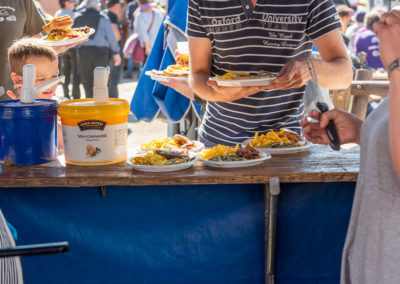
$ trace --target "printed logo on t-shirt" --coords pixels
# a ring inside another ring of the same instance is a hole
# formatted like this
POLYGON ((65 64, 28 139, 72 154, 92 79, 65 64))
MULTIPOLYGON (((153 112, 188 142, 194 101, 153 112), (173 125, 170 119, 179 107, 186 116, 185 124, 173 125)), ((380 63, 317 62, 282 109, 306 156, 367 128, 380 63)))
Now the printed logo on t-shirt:
POLYGON ((14 22, 16 21, 15 10, 13 7, 5 6, 0 6, 0 22, 4 22, 5 21, 10 22, 14 22))
POLYGON ((241 23, 240 22, 240 16, 235 16, 237 17, 225 17, 215 18, 211 20, 212 27, 208 27, 207 30, 210 33, 215 33, 231 31, 241 29, 242 27, 241 23))
POLYGON ((289 41, 295 38, 289 27, 291 25, 298 25, 303 23, 303 15, 279 15, 267 13, 263 13, 261 23, 263 27, 268 29, 268 38, 263 40, 263 44, 266 46, 280 48, 297 48, 297 42, 289 41))

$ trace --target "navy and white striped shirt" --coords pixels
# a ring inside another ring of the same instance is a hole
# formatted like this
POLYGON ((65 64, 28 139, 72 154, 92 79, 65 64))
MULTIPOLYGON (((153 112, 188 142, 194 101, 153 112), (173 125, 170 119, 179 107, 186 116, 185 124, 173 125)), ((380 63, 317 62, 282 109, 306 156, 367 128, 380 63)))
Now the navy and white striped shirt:
MULTIPOLYGON (((208 38, 212 44, 212 62, 211 70, 212 76, 224 74, 228 70, 247 72, 256 72, 260 70, 265 70, 277 74, 287 62, 310 56, 313 40, 341 27, 338 15, 331 0, 258 0, 255 7, 247 0, 190 0, 188 10, 187 33, 189 37, 208 38)), ((299 132, 301 131, 300 122, 303 106, 304 87, 286 90, 263 91, 254 95, 231 102, 208 102, 202 124, 199 129, 199 138, 209 146, 217 144, 231 145, 242 142, 246 139, 254 136, 256 131, 263 133, 283 127, 299 132)))
MULTIPOLYGON (((21 262, 19 257, 0 257, 0 284, 22 284, 24 283, 23 279, 23 275, 21 262)), ((1 210, 0 211, 0 248, 8 248, 15 247, 15 242, 1 210)))

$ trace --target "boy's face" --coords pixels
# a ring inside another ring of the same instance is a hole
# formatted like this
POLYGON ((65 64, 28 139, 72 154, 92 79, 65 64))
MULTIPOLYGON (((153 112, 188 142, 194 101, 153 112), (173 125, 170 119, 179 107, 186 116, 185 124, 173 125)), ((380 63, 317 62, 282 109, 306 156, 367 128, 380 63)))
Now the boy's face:
MULTIPOLYGON (((26 59, 25 64, 31 64, 35 65, 36 69, 36 74, 35 87, 51 80, 58 77, 59 72, 58 67, 58 60, 51 61, 50 59, 44 56, 37 57, 35 56, 31 56, 26 59)), ((57 86, 57 84, 37 95, 36 98, 43 99, 50 99, 54 96, 57 86)), ((18 90, 20 96, 20 91, 22 87, 23 79, 22 75, 19 75, 12 71, 11 77, 14 83, 14 88, 18 90)))

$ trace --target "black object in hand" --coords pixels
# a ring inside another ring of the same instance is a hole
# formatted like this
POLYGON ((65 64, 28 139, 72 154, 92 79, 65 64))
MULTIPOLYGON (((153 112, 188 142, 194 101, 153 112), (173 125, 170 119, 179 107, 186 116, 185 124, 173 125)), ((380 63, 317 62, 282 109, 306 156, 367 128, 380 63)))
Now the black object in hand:
MULTIPOLYGON (((340 143, 337 131, 333 120, 330 120, 327 127, 326 128, 326 132, 330 141, 330 145, 333 150, 338 151, 340 150, 340 143)), ((329 110, 328 105, 325 103, 321 102, 317 102, 317 104, 316 105, 320 112, 323 113, 329 110)))

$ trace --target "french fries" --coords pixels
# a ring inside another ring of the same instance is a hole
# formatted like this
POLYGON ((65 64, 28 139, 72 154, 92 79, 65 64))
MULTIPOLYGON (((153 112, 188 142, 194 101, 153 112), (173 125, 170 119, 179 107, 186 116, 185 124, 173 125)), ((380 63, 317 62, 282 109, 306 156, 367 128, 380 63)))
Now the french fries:
POLYGON ((180 146, 173 138, 167 137, 159 137, 159 138, 151 140, 148 142, 140 144, 140 149, 143 150, 168 150, 180 148, 180 146))
POLYGON ((239 72, 228 70, 227 71, 224 75, 218 76, 217 74, 216 77, 218 79, 230 80, 235 79, 238 75, 241 76, 249 76, 250 74, 251 73, 243 72, 239 72))
POLYGON ((268 133, 260 135, 256 131, 254 138, 248 143, 248 147, 249 146, 257 148, 263 147, 261 148, 274 148, 285 147, 302 146, 303 144, 298 134, 288 131, 283 128, 282 129, 273 131, 269 131, 268 133))
POLYGON ((242 72, 227 70, 227 72, 223 75, 220 76, 216 75, 217 80, 218 79, 229 80, 234 80, 251 79, 270 78, 274 77, 273 76, 273 74, 267 71, 261 70, 255 75, 253 73, 253 75, 247 72, 242 72))
POLYGON ((152 153, 148 153, 145 155, 140 155, 136 156, 131 159, 131 163, 139 165, 160 165, 158 166, 166 165, 168 161, 166 158, 160 155, 152 153))
POLYGON ((148 142, 140 144, 140 149, 143 150, 172 150, 181 148, 182 149, 192 150, 196 147, 195 142, 186 137, 185 137, 181 135, 177 134, 172 137, 173 138, 167 137, 159 137, 156 139, 151 140, 148 142))
POLYGON ((207 149, 200 152, 199 157, 203 159, 207 160, 219 157, 224 157, 228 155, 235 155, 239 147, 238 143, 235 147, 226 146, 222 145, 218 145, 211 148, 212 149, 207 149))
POLYGON ((180 158, 168 159, 165 157, 154 152, 150 153, 150 152, 144 155, 138 155, 133 157, 130 161, 132 164, 141 165, 151 165, 162 166, 175 164, 179 164, 188 162, 188 159, 180 158))

